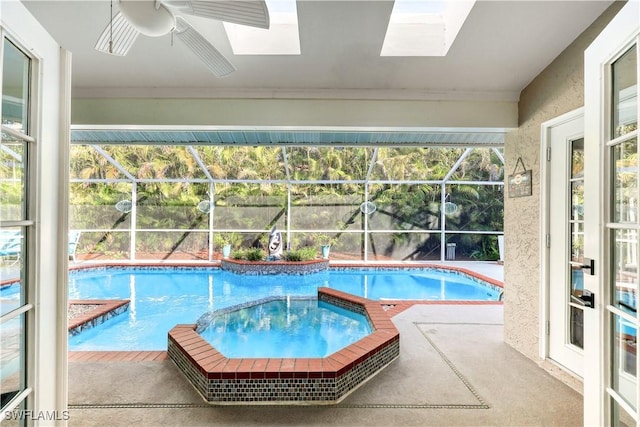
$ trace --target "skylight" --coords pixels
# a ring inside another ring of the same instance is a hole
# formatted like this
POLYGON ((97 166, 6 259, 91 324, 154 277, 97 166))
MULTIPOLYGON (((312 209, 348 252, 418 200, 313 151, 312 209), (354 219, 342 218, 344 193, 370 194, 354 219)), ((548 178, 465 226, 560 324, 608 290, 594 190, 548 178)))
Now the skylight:
POLYGON ((296 0, 266 0, 270 18, 270 29, 263 29, 224 22, 224 26, 226 30, 234 55, 300 55, 300 46, 296 0))
POLYGON ((452 45, 476 0, 440 0, 434 1, 412 0, 395 0, 380 56, 445 56, 452 45))

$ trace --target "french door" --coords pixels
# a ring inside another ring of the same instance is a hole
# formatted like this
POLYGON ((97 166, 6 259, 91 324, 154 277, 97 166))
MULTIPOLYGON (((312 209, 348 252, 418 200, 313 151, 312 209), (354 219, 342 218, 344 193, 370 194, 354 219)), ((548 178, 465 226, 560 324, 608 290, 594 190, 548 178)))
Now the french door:
POLYGON ((595 292, 596 299, 595 308, 585 311, 585 330, 589 332, 589 338, 585 342, 585 365, 590 367, 584 374, 585 398, 585 425, 640 425, 640 390, 637 378, 640 360, 637 356, 637 339, 640 320, 637 309, 637 300, 640 269, 640 220, 638 206, 640 199, 640 162, 638 156, 638 115, 640 110, 638 98, 640 29, 640 9, 637 1, 630 1, 619 13, 585 52, 585 207, 585 254, 598 260, 595 270, 583 280, 585 288, 595 292))
POLYGON ((66 363, 67 351, 67 243, 67 225, 68 161, 70 101, 70 55, 58 45, 29 12, 21 1, 0 1, 0 119, 0 239, 2 246, 0 265, 0 280, 13 283, 0 302, 0 422, 4 426, 62 425, 68 420, 66 363))
POLYGON ((552 120, 543 124, 543 147, 546 157, 543 173, 545 190, 544 209, 545 258, 543 262, 548 305, 547 350, 543 357, 548 357, 581 377, 583 373, 584 328, 583 322, 586 305, 583 299, 584 253, 584 133, 583 110, 579 109, 552 120))

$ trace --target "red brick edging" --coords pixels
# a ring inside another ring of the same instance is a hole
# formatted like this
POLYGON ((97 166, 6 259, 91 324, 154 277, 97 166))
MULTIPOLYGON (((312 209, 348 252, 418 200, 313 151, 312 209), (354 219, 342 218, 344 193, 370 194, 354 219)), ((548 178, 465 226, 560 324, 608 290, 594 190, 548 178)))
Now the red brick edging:
POLYGON ((204 339, 195 331, 196 325, 178 325, 169 332, 168 352, 170 357, 206 401, 226 404, 249 403, 256 404, 290 402, 337 403, 362 383, 376 374, 399 356, 400 334, 380 305, 373 301, 328 288, 318 288, 318 299, 344 308, 364 313, 372 326, 372 333, 334 353, 322 358, 227 358, 204 339))
POLYGON ((130 303, 130 300, 69 300, 67 305, 99 305, 96 308, 81 315, 69 320, 68 329, 70 331, 80 326, 91 322, 117 309, 130 303))

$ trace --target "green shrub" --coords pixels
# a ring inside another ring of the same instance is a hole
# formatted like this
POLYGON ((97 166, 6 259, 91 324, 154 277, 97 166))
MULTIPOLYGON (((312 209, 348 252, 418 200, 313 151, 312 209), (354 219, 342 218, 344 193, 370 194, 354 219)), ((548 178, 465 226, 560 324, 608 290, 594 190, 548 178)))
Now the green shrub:
POLYGON ((238 249, 233 251, 230 255, 231 258, 236 260, 255 261, 260 261, 264 260, 265 256, 263 250, 259 248, 252 248, 248 249, 238 249))
POLYGON ((298 249, 290 250, 283 254, 283 260, 287 261, 298 262, 303 261, 307 261, 315 259, 317 254, 316 249, 312 247, 306 247, 298 249))
POLYGON ((247 249, 245 254, 247 262, 248 261, 260 261, 264 260, 264 252, 262 249, 258 248, 247 249))
POLYGON ((245 260, 246 258, 246 249, 236 249, 238 250, 233 250, 230 255, 231 258, 237 260, 245 260))

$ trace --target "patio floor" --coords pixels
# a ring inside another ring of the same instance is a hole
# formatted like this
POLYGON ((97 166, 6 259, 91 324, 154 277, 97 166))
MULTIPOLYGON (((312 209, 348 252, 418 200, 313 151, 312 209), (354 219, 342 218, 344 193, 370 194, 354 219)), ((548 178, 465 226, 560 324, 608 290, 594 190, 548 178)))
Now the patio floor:
POLYGON ((503 307, 499 305, 416 305, 392 318, 401 335, 400 358, 335 406, 211 406, 205 403, 170 360, 143 362, 69 362, 70 426, 190 426, 209 425, 232 426, 304 425, 339 426, 472 426, 563 426, 582 425, 582 396, 553 377, 503 342, 503 307))
MULTIPOLYGON (((310 425, 333 426, 563 426, 582 425, 582 396, 503 342, 503 306, 499 304, 429 304, 413 306, 391 318, 401 334, 400 357, 389 366, 335 406, 212 406, 207 404, 162 351, 151 361, 127 361, 135 358, 94 358, 72 357, 69 363, 69 384, 70 426, 193 426, 208 425, 231 426, 310 425)), ((469 269, 502 281, 502 267, 494 262, 447 262, 447 264, 469 269)))

